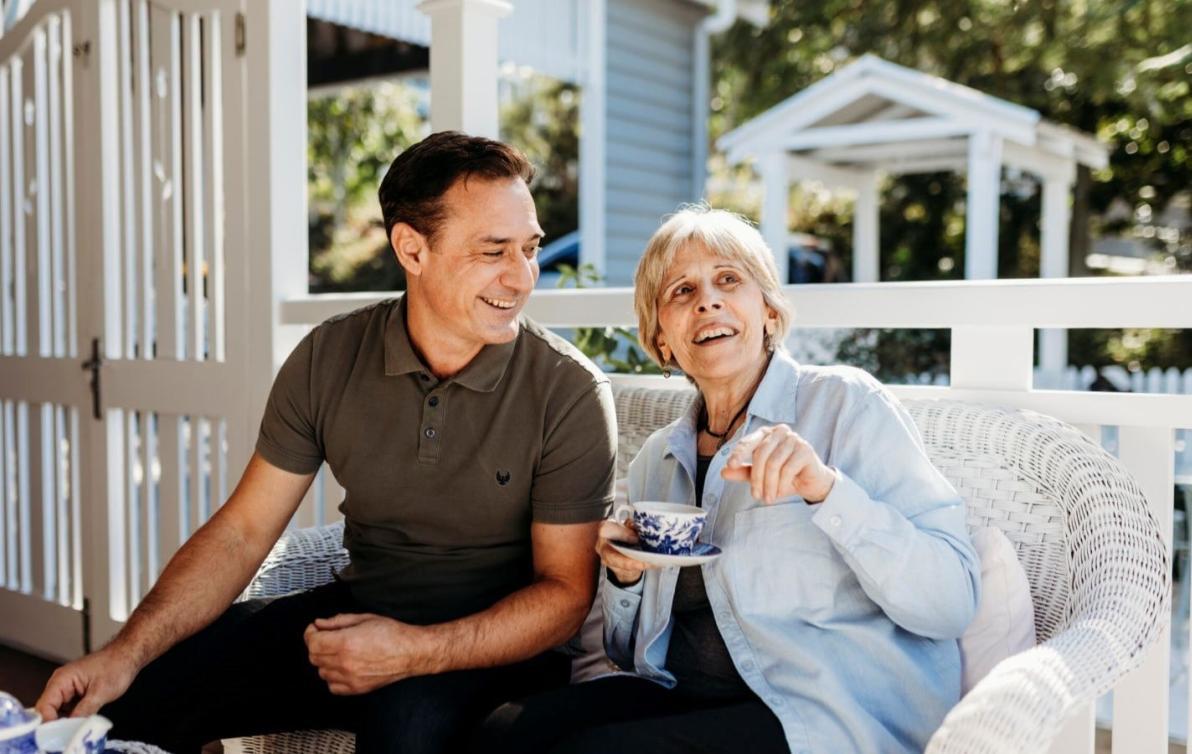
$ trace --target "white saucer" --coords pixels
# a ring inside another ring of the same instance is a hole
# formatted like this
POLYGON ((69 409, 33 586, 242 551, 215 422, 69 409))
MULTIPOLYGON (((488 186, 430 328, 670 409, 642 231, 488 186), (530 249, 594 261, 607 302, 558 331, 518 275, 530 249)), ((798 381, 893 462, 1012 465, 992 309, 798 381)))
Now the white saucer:
POLYGON ((722 554, 722 550, 717 546, 707 543, 698 543, 694 546, 692 555, 676 555, 657 553, 646 551, 634 544, 615 542, 610 542, 614 549, 622 554, 648 564, 665 567, 674 566, 681 567, 699 565, 713 560, 722 554))

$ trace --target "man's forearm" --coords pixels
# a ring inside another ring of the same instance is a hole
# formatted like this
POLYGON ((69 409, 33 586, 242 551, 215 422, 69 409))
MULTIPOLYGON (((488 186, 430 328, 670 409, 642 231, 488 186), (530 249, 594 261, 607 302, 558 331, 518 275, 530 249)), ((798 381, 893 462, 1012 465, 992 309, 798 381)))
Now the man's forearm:
POLYGON ((482 612, 453 621, 426 627, 430 652, 426 656, 429 673, 505 665, 528 659, 568 640, 578 631, 591 606, 592 591, 577 588, 562 580, 546 578, 515 592, 482 612))
POLYGON ((185 543, 169 562, 154 586, 138 606, 109 646, 126 654, 140 669, 174 645, 206 626, 222 613, 245 587, 266 553, 260 546, 251 547, 239 529, 218 514, 185 543))

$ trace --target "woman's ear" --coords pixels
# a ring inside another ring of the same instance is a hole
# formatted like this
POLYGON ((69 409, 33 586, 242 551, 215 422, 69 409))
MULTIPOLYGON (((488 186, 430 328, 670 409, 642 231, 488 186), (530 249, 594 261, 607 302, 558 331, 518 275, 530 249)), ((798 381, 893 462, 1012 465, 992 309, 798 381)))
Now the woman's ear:
POLYGON ((665 338, 661 333, 655 338, 656 345, 663 359, 664 365, 670 363, 672 355, 670 350, 666 343, 665 338))
POLYGON ((772 336, 776 333, 778 322, 778 317, 776 312, 767 306, 766 318, 764 326, 765 332, 767 335, 772 336))
POLYGON ((391 245, 399 263, 403 268, 408 276, 416 277, 420 275, 425 255, 430 251, 427 239, 409 224, 399 222, 393 226, 390 236, 391 245))

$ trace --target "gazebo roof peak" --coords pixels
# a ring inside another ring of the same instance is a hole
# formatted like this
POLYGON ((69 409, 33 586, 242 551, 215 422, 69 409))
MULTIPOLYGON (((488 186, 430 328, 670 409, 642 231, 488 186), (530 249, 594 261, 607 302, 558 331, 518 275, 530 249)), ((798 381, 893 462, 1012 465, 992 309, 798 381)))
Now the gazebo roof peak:
POLYGON ((1006 162, 1054 171, 1069 169, 1077 162, 1099 168, 1107 163, 1107 149, 1092 137, 1069 128, 1044 121, 1037 111, 950 81, 866 54, 843 68, 795 94, 720 138, 718 145, 732 163, 784 152, 842 168, 852 165, 874 168, 946 168, 962 157, 967 139, 979 133, 998 137, 1011 146, 1006 162))

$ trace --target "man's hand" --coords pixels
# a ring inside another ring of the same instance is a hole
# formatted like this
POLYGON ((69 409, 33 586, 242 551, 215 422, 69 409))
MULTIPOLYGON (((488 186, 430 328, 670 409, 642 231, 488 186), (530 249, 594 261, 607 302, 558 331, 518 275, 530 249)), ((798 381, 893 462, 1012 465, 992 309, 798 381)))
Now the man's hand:
POLYGON ((836 472, 824 464, 813 447, 787 425, 780 424, 761 428, 741 439, 734 449, 721 473, 723 478, 730 481, 745 481, 750 484, 752 497, 768 505, 780 497, 799 495, 809 504, 821 503, 829 494, 836 480, 836 472))
POLYGON ((109 647, 58 668, 53 674, 35 705, 45 722, 52 721, 68 713, 74 717, 87 716, 96 713, 101 707, 123 695, 131 684, 139 669, 127 656, 116 649, 109 647))
POLYGON ((341 614, 329 619, 318 619, 306 628, 304 635, 310 661, 333 694, 342 695, 363 694, 404 678, 436 672, 428 629, 407 624, 375 614, 341 614))

